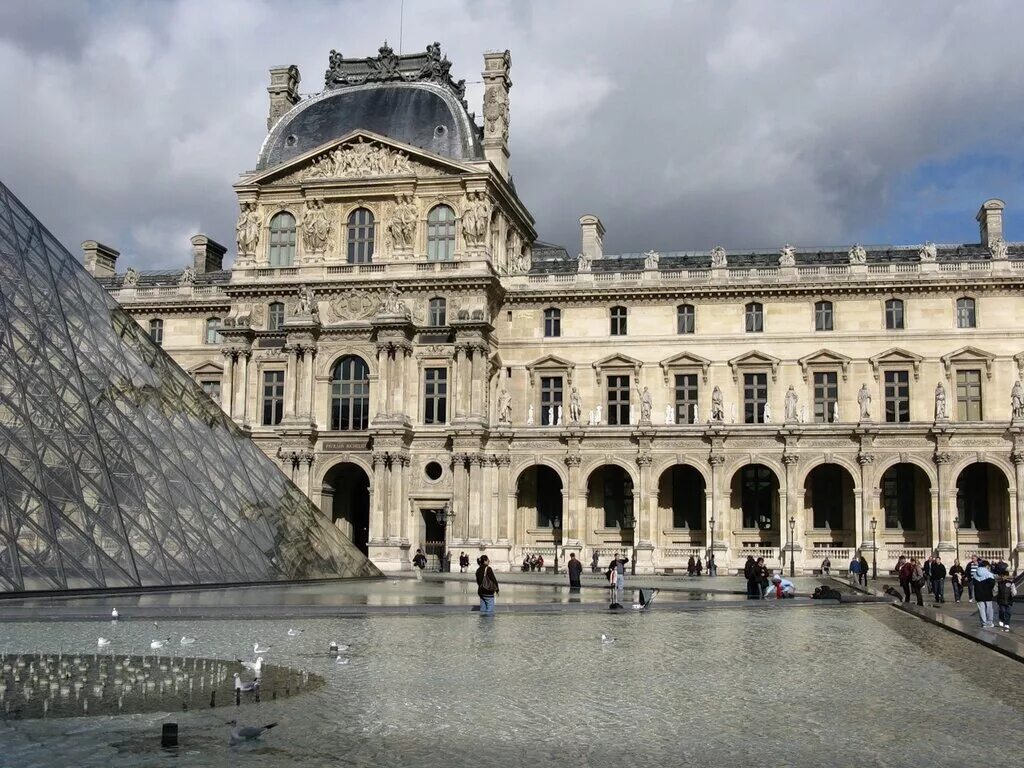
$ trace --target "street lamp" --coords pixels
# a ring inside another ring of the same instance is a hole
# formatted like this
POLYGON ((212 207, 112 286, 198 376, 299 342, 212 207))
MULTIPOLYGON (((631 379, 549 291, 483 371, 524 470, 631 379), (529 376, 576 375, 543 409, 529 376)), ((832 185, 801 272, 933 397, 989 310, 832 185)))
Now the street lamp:
POLYGON ((447 531, 456 516, 452 508, 451 500, 446 500, 443 508, 435 511, 435 516, 438 523, 442 528, 442 546, 439 561, 439 572, 445 572, 446 566, 445 556, 447 548, 447 531))
POLYGON ((791 516, 789 520, 790 544, 789 542, 790 574, 791 578, 795 576, 794 551, 794 546, 795 528, 796 522, 795 517, 791 516))
POLYGON ((872 517, 870 521, 870 525, 872 536, 872 580, 877 580, 876 534, 877 522, 876 518, 872 517))
POLYGON ((959 560, 959 515, 955 515, 953 519, 954 529, 955 534, 956 548, 956 560, 959 560))
POLYGON ((709 519, 709 525, 708 548, 706 562, 709 577, 710 576, 714 576, 711 566, 713 559, 714 528, 715 520, 712 512, 712 514, 709 519))
POLYGON ((552 529, 554 549, 554 572, 556 575, 559 571, 559 565, 558 552, 561 539, 561 516, 555 516, 552 522, 552 529))

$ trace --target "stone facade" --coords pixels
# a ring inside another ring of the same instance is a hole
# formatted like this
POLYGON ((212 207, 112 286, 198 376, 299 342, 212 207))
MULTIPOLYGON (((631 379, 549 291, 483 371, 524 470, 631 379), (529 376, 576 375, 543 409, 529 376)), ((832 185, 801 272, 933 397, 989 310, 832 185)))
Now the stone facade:
MULTIPOLYGON (((117 251, 90 241, 85 261, 145 329, 158 320, 164 348, 219 398, 222 406, 383 569, 408 569, 413 550, 443 536, 450 547, 510 568, 529 552, 606 560, 616 550, 634 556, 638 572, 684 567, 687 557, 714 551, 720 568, 737 568, 749 552, 810 570, 828 554, 837 566, 859 549, 887 568, 899 553, 980 551, 1015 559, 1024 546, 1024 391, 1015 388, 1024 368, 1024 345, 1016 331, 1024 273, 1024 247, 1002 240, 1003 204, 991 199, 980 210, 981 240, 977 244, 809 249, 786 245, 771 253, 725 251, 606 255, 599 217, 582 216, 579 256, 541 242, 507 174, 511 59, 507 53, 485 56, 484 126, 448 154, 409 139, 417 131, 353 126, 312 149, 246 174, 239 183, 238 251, 231 270, 220 270, 221 248, 207 238, 192 240, 197 253, 189 272, 113 274, 117 251), (436 513, 448 503, 453 514, 443 532, 436 513)), ((349 61, 332 52, 328 83, 338 97, 376 88, 420 88, 458 104, 462 84, 453 83, 437 46, 423 54, 349 61)), ((289 127, 306 105, 294 92, 298 71, 272 70, 270 135, 287 147, 289 127)), ((308 108, 323 108, 321 93, 308 108)))

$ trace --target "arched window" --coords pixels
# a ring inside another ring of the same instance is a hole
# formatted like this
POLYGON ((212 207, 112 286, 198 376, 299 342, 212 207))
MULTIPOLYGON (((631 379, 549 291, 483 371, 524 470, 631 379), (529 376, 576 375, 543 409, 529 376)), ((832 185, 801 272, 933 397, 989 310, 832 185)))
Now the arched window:
POLYGON ((834 329, 833 322, 833 304, 829 301, 819 301, 814 304, 815 326, 815 331, 831 331, 834 329))
POLYGON ((677 307, 677 330, 678 334, 691 334, 695 333, 695 309, 693 305, 687 304, 682 304, 677 307))
POLYGON ((218 344, 222 342, 223 338, 218 330, 221 324, 221 319, 217 317, 207 318, 206 325, 206 329, 205 344, 218 344))
POLYGON ((274 302, 269 305, 268 320, 268 330, 274 331, 280 329, 284 322, 285 318, 285 305, 281 302, 274 302))
POLYGON ((610 314, 610 334, 613 336, 623 336, 627 334, 627 311, 626 307, 620 306, 611 307, 610 314))
POLYGON ((429 211, 427 219, 427 261, 448 261, 454 259, 456 240, 455 215, 451 207, 441 204, 434 207, 429 211))
POLYGON ((164 321, 158 318, 154 318, 149 321, 149 334, 152 341, 158 346, 162 346, 163 337, 164 321))
POLYGON ((764 328, 764 320, 763 305, 757 302, 751 302, 746 305, 745 310, 745 328, 746 332, 762 332, 764 328))
POLYGON ((437 327, 446 325, 446 299, 439 297, 430 299, 428 306, 428 325, 437 327))
POLYGON ((358 356, 345 356, 336 363, 332 371, 331 382, 331 430, 366 430, 368 423, 369 391, 369 374, 367 364, 358 356))
POLYGON ((374 216, 370 210, 363 208, 357 208, 348 216, 348 263, 371 263, 374 250, 374 216))
POLYGON ((273 267, 282 267, 291 266, 294 260, 296 243, 296 224, 294 216, 287 212, 280 212, 271 219, 270 225, 269 248, 269 264, 273 267))
POLYGON ((549 308, 544 310, 544 337, 560 337, 561 333, 561 313, 559 308, 549 308))
POLYGON ((897 330, 904 329, 904 302, 899 299, 890 299, 885 302, 885 327, 889 330, 897 330))
POLYGON ((957 299, 956 306, 957 328, 976 328, 976 306, 974 298, 965 297, 957 299))

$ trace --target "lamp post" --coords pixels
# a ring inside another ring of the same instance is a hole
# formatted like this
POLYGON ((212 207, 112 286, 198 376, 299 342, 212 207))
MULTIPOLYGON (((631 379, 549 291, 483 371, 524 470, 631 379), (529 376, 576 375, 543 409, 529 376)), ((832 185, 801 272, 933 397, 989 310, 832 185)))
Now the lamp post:
POLYGON ((554 573, 558 575, 559 569, 559 547, 561 540, 561 516, 556 516, 552 522, 552 528, 554 548, 554 573))
POLYGON ((443 508, 435 511, 435 516, 438 523, 442 528, 442 547, 439 562, 439 572, 444 572, 446 564, 445 557, 447 549, 447 531, 456 516, 452 508, 451 500, 447 500, 443 508))
POLYGON ((953 519, 954 530, 955 536, 955 548, 956 560, 959 560, 959 515, 955 515, 953 519))
POLYGON ((796 523, 795 517, 790 516, 789 522, 789 531, 790 535, 789 540, 789 556, 790 576, 795 577, 794 550, 795 527, 796 523))
POLYGON ((873 516, 870 521, 870 527, 872 535, 872 580, 877 580, 877 559, 876 536, 877 520, 873 516))
POLYGON ((713 561, 714 552, 713 547, 714 540, 715 520, 712 512, 712 514, 709 519, 709 526, 708 547, 706 561, 707 568, 709 577, 715 575, 711 568, 711 564, 713 561))

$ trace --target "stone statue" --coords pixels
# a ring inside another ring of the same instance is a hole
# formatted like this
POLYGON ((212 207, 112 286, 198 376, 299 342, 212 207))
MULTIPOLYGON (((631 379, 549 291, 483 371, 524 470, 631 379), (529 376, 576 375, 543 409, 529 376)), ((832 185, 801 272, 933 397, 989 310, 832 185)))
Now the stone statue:
POLYGON ((394 281, 391 286, 385 293, 380 307, 383 314, 391 315, 408 316, 408 310, 404 303, 400 300, 400 294, 397 288, 397 284, 394 281))
POLYGON ((139 278, 139 272, 134 268, 129 266, 124 276, 122 284, 123 287, 133 287, 137 286, 139 278))
POLYGON ((490 220, 490 206, 483 192, 479 192, 474 195, 470 194, 467 205, 462 217, 462 227, 465 240, 469 247, 484 247, 490 220))
POLYGON ((194 284, 196 277, 196 271, 193 265, 187 265, 184 269, 179 279, 179 285, 184 286, 190 286, 194 284))
POLYGON ((570 415, 570 420, 572 424, 578 424, 582 414, 582 409, 581 398, 577 388, 573 385, 570 395, 570 403, 569 407, 570 415))
POLYGON ((785 422, 796 422, 798 419, 798 397, 792 384, 790 385, 785 396, 785 422))
POLYGON ((857 400, 860 411, 860 421, 871 421, 871 416, 870 410, 872 397, 865 382, 858 393, 857 400))
POLYGON ((935 244, 931 242, 925 242, 918 252, 918 255, 921 262, 935 262, 937 259, 937 249, 935 244))
POLYGON ((317 306, 313 289, 304 284, 299 286, 298 296, 299 296, 296 314, 302 316, 313 316, 318 314, 317 306))
POLYGON ((665 419, 664 423, 667 425, 671 425, 674 424, 674 419, 673 408, 671 404, 666 404, 665 409, 665 419))
POLYGON ((525 274, 530 271, 531 263, 529 252, 524 248, 520 248, 516 253, 512 267, 513 273, 518 274, 525 274))
POLYGON ((807 413, 808 413, 806 404, 800 405, 800 420, 799 418, 800 423, 807 423, 807 413))
POLYGON ((772 414, 770 404, 766 402, 764 405, 762 415, 762 423, 768 424, 772 423, 772 414))
POLYGON ((659 267, 660 254, 652 250, 644 253, 644 269, 656 271, 659 267))
POLYGON ((563 406, 558 404, 557 409, 557 417, 555 422, 555 426, 561 426, 563 419, 563 406))
POLYGON ((534 410, 534 406, 532 403, 529 405, 526 425, 530 426, 534 425, 535 421, 534 410))
POLYGON ((716 268, 723 268, 727 266, 727 255, 725 249, 720 246, 716 246, 710 251, 711 261, 711 267, 716 268))
POLYGON ((713 389, 712 395, 711 412, 711 421, 719 423, 723 423, 725 416, 723 395, 720 388, 717 384, 713 389))
POLYGON ((652 396, 648 387, 644 386, 643 388, 637 387, 637 390, 640 402, 640 423, 647 424, 651 423, 652 405, 653 407, 652 396))
POLYGON ((1005 240, 998 238, 990 243, 989 248, 992 260, 995 261, 1004 261, 1008 259, 1008 246, 1005 240))
POLYGON ((737 406, 735 402, 731 404, 730 411, 730 415, 731 423, 735 424, 737 417, 737 406))
POLYGON ((595 420, 595 424, 600 425, 603 421, 603 405, 597 405, 594 412, 595 420))
POLYGON ((408 175, 414 173, 414 169, 408 157, 400 151, 393 151, 389 148, 359 141, 354 144, 336 147, 315 159, 306 172, 305 177, 310 179, 408 175))
POLYGON ((1011 407, 1013 420, 1024 419, 1024 388, 1019 378, 1014 384, 1011 393, 1011 407))
POLYGON ((834 401, 832 409, 832 423, 838 423, 840 419, 839 416, 839 405, 838 401, 834 401))
POLYGON ((595 412, 592 408, 588 413, 588 420, 587 424, 591 426, 596 423, 595 418, 595 412))
POLYGON ((947 410, 947 401, 945 389, 941 381, 937 383, 935 391, 935 420, 944 420, 948 419, 947 410))
POLYGON ((239 257, 254 256, 258 244, 260 233, 260 224, 255 202, 242 203, 240 215, 236 227, 236 242, 239 257))
POLYGON ((795 266, 795 248, 787 243, 780 251, 779 262, 779 267, 791 267, 795 266))
POLYGON ((861 265, 866 264, 867 256, 866 250, 859 244, 855 244, 848 253, 849 263, 853 265, 861 265))
POLYGON ((512 418, 512 398, 507 389, 502 388, 497 401, 497 420, 499 424, 511 424, 512 418))
POLYGON ((509 107, 508 98, 504 88, 495 85, 487 88, 484 95, 483 106, 483 116, 487 136, 496 136, 500 134, 506 142, 508 138, 509 126, 509 107))
POLYGON ((409 195, 400 196, 399 202, 395 207, 388 225, 388 232, 396 250, 406 250, 413 247, 417 220, 417 212, 416 207, 412 202, 409 195))
POLYGON ((306 257, 308 261, 321 261, 324 252, 328 249, 332 226, 324 210, 322 200, 311 199, 307 201, 305 210, 301 219, 303 243, 306 257))
POLYGON ((591 265, 591 259, 581 252, 577 257, 577 272, 586 272, 590 271, 591 265))

